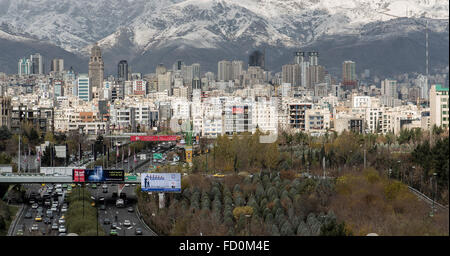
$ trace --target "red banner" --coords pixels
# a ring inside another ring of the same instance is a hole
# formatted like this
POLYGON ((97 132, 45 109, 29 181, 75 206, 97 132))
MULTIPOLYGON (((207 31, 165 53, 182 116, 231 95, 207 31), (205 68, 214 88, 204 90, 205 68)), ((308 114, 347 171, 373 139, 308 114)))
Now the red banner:
POLYGON ((175 141, 177 140, 177 136, 171 135, 163 135, 161 136, 130 136, 130 141, 175 141))
POLYGON ((85 182, 85 170, 83 169, 73 169, 73 181, 76 182, 85 182))

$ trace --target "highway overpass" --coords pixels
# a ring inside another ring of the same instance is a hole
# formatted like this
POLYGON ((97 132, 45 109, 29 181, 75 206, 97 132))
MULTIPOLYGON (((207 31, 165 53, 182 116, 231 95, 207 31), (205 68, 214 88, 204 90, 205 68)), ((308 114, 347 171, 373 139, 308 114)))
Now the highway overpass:
MULTIPOLYGON (((74 183, 72 177, 73 176, 61 176, 63 175, 56 176, 52 175, 34 174, 13 174, 9 173, 0 175, 0 183, 7 184, 36 184, 59 183, 63 184, 64 183, 74 183)), ((140 175, 137 175, 137 179, 130 179, 125 176, 125 182, 107 182, 105 183, 118 184, 140 184, 140 175)), ((90 182, 83 182, 86 183, 92 183, 90 182)), ((99 183, 104 183, 103 181, 99 183)), ((93 182, 96 183, 98 182, 93 182)))

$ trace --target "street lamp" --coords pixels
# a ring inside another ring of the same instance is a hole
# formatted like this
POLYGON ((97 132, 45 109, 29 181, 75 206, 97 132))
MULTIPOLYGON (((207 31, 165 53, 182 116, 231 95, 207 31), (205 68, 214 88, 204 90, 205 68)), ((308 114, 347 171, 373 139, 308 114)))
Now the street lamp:
POLYGON ((246 214, 245 216, 247 221, 247 235, 250 236, 250 231, 249 222, 251 215, 250 214, 246 214))
POLYGON ((430 215, 432 217, 434 216, 435 208, 435 199, 437 192, 437 174, 435 171, 433 174, 434 182, 434 184, 435 188, 433 192, 433 196, 432 207, 430 215))

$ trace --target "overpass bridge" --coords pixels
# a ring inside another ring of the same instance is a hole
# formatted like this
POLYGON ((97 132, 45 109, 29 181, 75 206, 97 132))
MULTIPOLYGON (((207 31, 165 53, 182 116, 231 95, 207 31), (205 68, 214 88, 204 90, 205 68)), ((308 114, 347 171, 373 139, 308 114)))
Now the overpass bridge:
MULTIPOLYGON (((56 183, 60 184, 69 183, 75 183, 72 176, 62 175, 47 175, 38 173, 36 174, 31 174, 29 173, 25 174, 7 173, 3 173, 0 177, 0 183, 7 184, 39 184, 56 183)), ((140 174, 136 174, 136 179, 127 179, 128 176, 125 176, 125 180, 122 182, 113 181, 115 182, 82 182, 85 183, 97 183, 120 184, 140 184, 140 174)))

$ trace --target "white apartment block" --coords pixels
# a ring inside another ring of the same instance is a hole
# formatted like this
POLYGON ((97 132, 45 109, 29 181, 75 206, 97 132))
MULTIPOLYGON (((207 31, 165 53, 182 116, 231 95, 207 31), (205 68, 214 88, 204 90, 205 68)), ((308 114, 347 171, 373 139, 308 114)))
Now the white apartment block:
POLYGON ((431 86, 430 93, 430 116, 431 126, 441 126, 448 129, 449 125, 449 89, 443 87, 439 84, 431 86))

